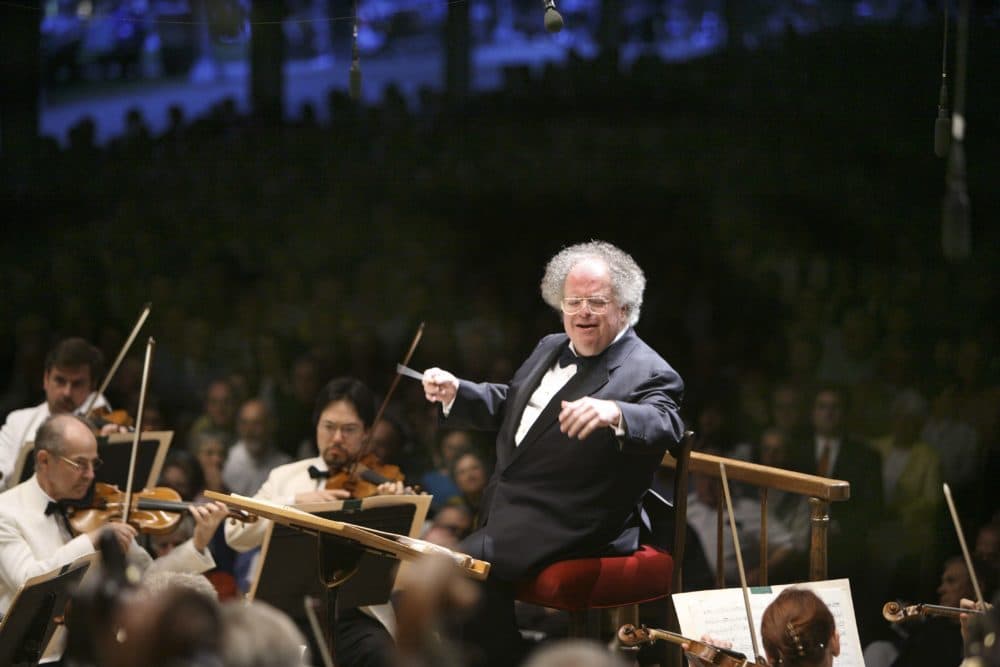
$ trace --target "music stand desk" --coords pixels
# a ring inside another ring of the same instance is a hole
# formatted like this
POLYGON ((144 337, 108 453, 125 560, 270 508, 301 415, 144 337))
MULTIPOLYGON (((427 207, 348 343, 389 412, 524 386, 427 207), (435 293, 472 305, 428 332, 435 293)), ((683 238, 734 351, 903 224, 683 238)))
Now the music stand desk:
POLYGON ((99 556, 95 553, 83 556, 55 570, 31 578, 19 588, 7 613, 0 622, 0 665, 21 666, 33 666, 39 663, 56 628, 62 621, 66 605, 83 576, 99 556))

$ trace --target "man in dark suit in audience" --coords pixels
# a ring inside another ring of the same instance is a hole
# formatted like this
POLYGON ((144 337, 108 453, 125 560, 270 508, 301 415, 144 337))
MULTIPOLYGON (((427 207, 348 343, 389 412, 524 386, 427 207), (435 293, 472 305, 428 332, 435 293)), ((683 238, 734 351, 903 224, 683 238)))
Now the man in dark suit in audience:
MULTIPOLYGON (((828 578, 846 577, 851 580, 856 609, 880 609, 882 602, 878 602, 878 588, 872 585, 869 565, 868 528, 882 513, 884 503, 881 458, 867 442, 847 434, 845 428, 846 397, 840 388, 830 385, 819 388, 814 398, 811 415, 812 435, 796 452, 792 467, 802 472, 850 482, 850 497, 847 501, 831 503, 830 511, 828 578)), ((863 635, 871 624, 859 612, 859 624, 863 635)))

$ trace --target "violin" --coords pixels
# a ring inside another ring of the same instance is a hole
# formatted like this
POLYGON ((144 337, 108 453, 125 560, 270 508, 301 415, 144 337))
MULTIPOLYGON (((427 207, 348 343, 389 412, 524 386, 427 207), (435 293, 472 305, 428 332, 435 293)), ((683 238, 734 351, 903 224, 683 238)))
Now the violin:
POLYGON ((931 604, 918 604, 908 605, 895 601, 889 601, 883 607, 883 618, 892 623, 897 623, 911 618, 929 616, 935 616, 959 619, 961 614, 980 615, 984 613, 981 609, 969 609, 931 604))
POLYGON ((126 410, 121 409, 117 410, 111 410, 106 406, 102 406, 91 409, 84 417, 92 426, 95 430, 100 431, 106 424, 113 424, 131 429, 135 428, 135 421, 126 410))
POLYGON ((686 645, 685 654, 695 665, 710 665, 718 667, 749 667, 754 665, 767 666, 760 663, 749 661, 745 654, 735 651, 685 637, 679 634, 664 630, 655 629, 644 626, 637 627, 627 623, 619 628, 617 635, 620 642, 627 646, 636 646, 642 644, 653 644, 657 639, 680 645, 686 645))
POLYGON ((343 489, 349 491, 352 498, 365 498, 376 495, 380 484, 397 481, 402 482, 406 479, 398 466, 390 464, 383 464, 374 453, 369 453, 352 464, 345 465, 338 469, 332 469, 325 486, 326 489, 343 489))
MULTIPOLYGON (((182 501, 178 492, 168 487, 157 487, 132 494, 127 521, 141 533, 160 535, 172 532, 193 503, 182 501)), ((86 533, 99 528, 109 521, 122 519, 125 494, 115 485, 96 481, 89 493, 81 501, 70 504, 66 512, 71 528, 78 534, 86 533)), ((229 508, 229 517, 245 522, 257 521, 257 516, 243 510, 229 508)))

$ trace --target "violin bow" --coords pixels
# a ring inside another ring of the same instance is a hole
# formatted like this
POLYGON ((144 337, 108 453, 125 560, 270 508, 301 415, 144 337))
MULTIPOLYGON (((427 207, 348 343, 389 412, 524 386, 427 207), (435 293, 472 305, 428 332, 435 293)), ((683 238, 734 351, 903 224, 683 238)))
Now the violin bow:
POLYGON ((117 356, 96 393, 92 393, 88 398, 82 411, 83 416, 88 415, 98 397, 103 394, 138 334, 143 324, 149 315, 151 310, 151 302, 147 302, 143 308, 129 336, 124 343, 117 356))
POLYGON ((123 522, 127 523, 131 500, 138 446, 142 430, 142 421, 152 355, 156 340, 149 336, 146 348, 138 408, 136 416, 134 433, 127 481, 124 498, 123 517, 123 522))
MULTIPOLYGON (((382 418, 385 410, 391 398, 399 383, 401 377, 400 374, 396 373, 384 398, 378 410, 372 423, 371 430, 368 440, 365 445, 363 454, 367 454, 371 446, 371 437, 374 433, 374 429, 382 418)), ((425 323, 421 322, 402 362, 403 367, 408 365, 422 337, 425 323)))
POLYGON ((750 634, 756 664, 767 664, 763 659, 760 652, 752 616, 748 588, 739 539, 737 531, 725 464, 719 461, 720 473, 729 519, 740 578, 745 608, 750 634))
POLYGON ((985 609, 985 602, 971 558, 953 499, 949 485, 946 483, 943 484, 943 491, 957 535, 972 584, 977 597, 977 601, 981 609, 985 609))

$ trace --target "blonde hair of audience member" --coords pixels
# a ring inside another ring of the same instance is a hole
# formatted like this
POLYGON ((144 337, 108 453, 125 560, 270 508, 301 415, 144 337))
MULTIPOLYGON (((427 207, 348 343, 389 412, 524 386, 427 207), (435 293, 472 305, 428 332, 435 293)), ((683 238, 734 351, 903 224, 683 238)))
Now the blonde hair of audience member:
POLYGON ((304 658, 306 640, 294 623, 284 614, 268 604, 258 601, 246 602, 232 602, 222 606, 222 625, 221 650, 224 664, 228 667, 300 667, 310 663, 304 658))
POLYGON ((597 642, 587 640, 569 639, 556 642, 541 648, 533 653, 525 663, 523 667, 625 667, 626 663, 619 657, 597 642))
POLYGON ((787 588, 765 610, 761 625, 761 638, 769 663, 774 667, 830 667, 833 663, 833 658, 840 654, 840 641, 832 614, 824 602, 812 591, 796 588, 787 588))

